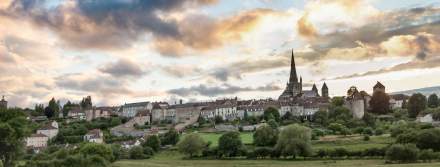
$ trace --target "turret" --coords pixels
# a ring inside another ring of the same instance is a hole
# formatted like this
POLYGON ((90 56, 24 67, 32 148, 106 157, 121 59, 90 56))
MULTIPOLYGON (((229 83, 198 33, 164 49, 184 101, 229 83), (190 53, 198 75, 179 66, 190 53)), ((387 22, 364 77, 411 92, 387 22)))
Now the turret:
POLYGON ((318 94, 318 90, 315 84, 313 84, 312 88, 312 92, 313 90, 316 94, 317 96, 318 94))
POLYGON ((1 101, 0 102, 0 108, 5 108, 6 110, 7 106, 7 101, 5 99, 3 94, 1 101))

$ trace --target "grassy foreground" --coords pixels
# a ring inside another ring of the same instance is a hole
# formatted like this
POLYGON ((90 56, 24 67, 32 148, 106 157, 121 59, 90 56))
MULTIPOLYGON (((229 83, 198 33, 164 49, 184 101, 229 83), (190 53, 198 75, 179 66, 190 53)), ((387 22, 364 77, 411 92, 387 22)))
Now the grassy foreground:
POLYGON ((340 160, 336 161, 330 160, 304 161, 299 160, 295 161, 287 160, 182 160, 183 156, 177 152, 173 151, 164 151, 155 156, 151 159, 145 160, 126 160, 115 162, 111 167, 191 167, 252 167, 381 167, 436 167, 440 166, 440 163, 425 163, 403 164, 385 164, 383 160, 340 160))

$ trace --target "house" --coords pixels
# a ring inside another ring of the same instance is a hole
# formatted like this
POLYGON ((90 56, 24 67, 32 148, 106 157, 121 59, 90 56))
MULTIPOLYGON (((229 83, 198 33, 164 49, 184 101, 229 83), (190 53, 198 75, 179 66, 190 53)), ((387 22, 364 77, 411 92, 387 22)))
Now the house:
POLYGON ((149 124, 151 123, 150 121, 151 113, 148 111, 141 111, 137 113, 135 117, 131 120, 129 121, 133 121, 133 126, 134 124, 141 125, 149 124))
POLYGON ((48 137, 49 139, 49 140, 53 138, 58 134, 59 130, 58 123, 55 121, 54 121, 49 124, 47 124, 41 128, 37 130, 37 134, 42 134, 48 137))
POLYGON ((141 111, 147 110, 150 111, 152 110, 153 106, 151 102, 140 102, 136 103, 132 103, 124 104, 121 108, 121 116, 130 118, 135 117, 138 112, 141 111))
POLYGON ((49 137, 43 134, 35 133, 37 134, 32 134, 31 136, 26 139, 26 147, 35 150, 40 150, 47 147, 47 143, 49 139, 49 137))
POLYGON ((153 104, 152 111, 151 115, 153 123, 154 122, 159 122, 164 120, 168 120, 171 121, 175 119, 175 113, 174 113, 170 110, 168 110, 169 104, 166 102, 156 102, 154 103, 153 104))
POLYGON ((104 139, 103 132, 99 129, 94 129, 90 131, 85 135, 84 136, 84 140, 88 142, 97 143, 102 144, 100 143, 104 143, 104 139))
POLYGON ((68 113, 68 118, 76 120, 86 120, 86 113, 79 108, 77 108, 70 110, 68 113))
POLYGON ((391 109, 402 108, 409 98, 409 96, 402 94, 393 94, 395 95, 390 95, 390 107, 391 109))
POLYGON ((128 141, 124 141, 119 144, 123 147, 121 148, 127 149, 131 149, 132 147, 139 146, 141 145, 141 141, 139 140, 132 140, 128 141))

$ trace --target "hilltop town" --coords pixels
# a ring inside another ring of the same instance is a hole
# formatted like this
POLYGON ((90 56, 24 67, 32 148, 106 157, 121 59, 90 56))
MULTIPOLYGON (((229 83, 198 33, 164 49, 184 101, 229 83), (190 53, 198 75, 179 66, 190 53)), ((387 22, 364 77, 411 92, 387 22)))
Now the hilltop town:
MULTIPOLYGON (((237 98, 229 98, 210 101, 185 103, 181 100, 173 105, 166 102, 146 102, 125 103, 120 106, 93 106, 92 97, 88 96, 84 98, 78 103, 68 102, 62 106, 53 98, 46 107, 41 104, 32 109, 22 111, 30 123, 31 134, 25 139, 25 147, 29 156, 43 154, 51 154, 51 148, 61 148, 70 149, 80 146, 84 143, 92 143, 110 145, 119 152, 117 159, 147 159, 161 150, 167 150, 182 142, 194 133, 208 136, 209 143, 205 151, 210 151, 210 144, 221 146, 221 137, 218 142, 212 140, 212 135, 222 134, 227 135, 238 135, 251 141, 239 141, 247 145, 262 146, 261 150, 255 149, 254 157, 274 156, 270 152, 277 141, 277 137, 271 138, 272 133, 277 133, 285 128, 302 125, 313 129, 309 135, 317 143, 327 140, 334 141, 330 136, 342 136, 351 140, 361 140, 356 137, 362 136, 363 141, 368 142, 370 138, 388 140, 379 147, 370 148, 366 150, 358 150, 367 152, 378 149, 368 157, 384 157, 387 143, 391 145, 394 140, 404 140, 405 136, 415 132, 400 128, 405 127, 416 130, 421 126, 434 127, 440 125, 440 111, 438 107, 440 102, 435 94, 431 95, 428 100, 422 94, 416 94, 409 96, 402 94, 387 95, 386 86, 378 81, 372 88, 372 95, 357 89, 354 85, 348 88, 346 96, 338 97, 330 97, 331 85, 323 84, 320 91, 314 83, 310 90, 303 90, 302 77, 298 77, 296 70, 295 58, 292 51, 290 75, 285 90, 281 92, 278 99, 261 99, 241 100, 237 98), (266 149, 267 154, 257 153, 266 149), (179 140, 179 135, 185 138, 179 140), (416 123, 417 127, 411 124, 416 123)), ((333 151, 344 151, 348 153, 333 154, 332 150, 326 150, 320 149, 313 153, 301 151, 290 155, 328 157, 351 157, 350 150, 340 147, 333 151)), ((0 103, 1 110, 21 110, 16 108, 8 108, 8 101, 3 97, 0 103)), ((203 157, 210 157, 220 153, 203 152, 203 157)), ((190 158, 201 151, 190 152, 190 158)), ((239 152, 233 152, 230 156, 239 156, 239 152)), ((227 149, 241 147, 240 144, 227 149)), ((439 145, 433 145, 432 149, 437 149, 439 145)), ((182 150, 183 154, 189 150, 182 150)))

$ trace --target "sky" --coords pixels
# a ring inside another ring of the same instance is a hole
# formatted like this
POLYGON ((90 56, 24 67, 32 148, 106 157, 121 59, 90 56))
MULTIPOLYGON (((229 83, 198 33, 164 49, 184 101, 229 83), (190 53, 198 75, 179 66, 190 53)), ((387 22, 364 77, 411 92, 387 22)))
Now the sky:
POLYGON ((435 0, 227 0, 36 0, 0 0, 0 95, 4 95, 10 106, 31 107, 38 103, 46 103, 53 97, 63 102, 70 101, 77 102, 86 96, 91 96, 96 106, 108 105, 112 106, 141 101, 166 101, 172 103, 181 99, 185 101, 207 101, 223 98, 237 97, 241 99, 277 98, 282 92, 289 78, 290 54, 294 52, 298 75, 302 76, 305 90, 315 83, 320 88, 325 81, 331 96, 343 96, 351 85, 371 93, 376 81, 382 82, 390 92, 440 85, 440 2, 435 0))

